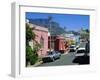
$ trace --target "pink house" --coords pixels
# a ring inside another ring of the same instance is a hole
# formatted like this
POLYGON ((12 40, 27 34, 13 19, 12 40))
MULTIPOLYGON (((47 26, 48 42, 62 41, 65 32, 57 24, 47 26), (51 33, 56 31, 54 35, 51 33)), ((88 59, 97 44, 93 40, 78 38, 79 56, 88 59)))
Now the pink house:
MULTIPOLYGON (((30 24, 30 27, 34 28, 33 31, 36 35, 36 36, 35 40, 39 43, 40 43, 42 47, 38 53, 39 56, 42 57, 46 56, 47 55, 48 47, 48 29, 34 24, 30 24)), ((34 46, 34 45, 33 44, 33 46, 34 46)))

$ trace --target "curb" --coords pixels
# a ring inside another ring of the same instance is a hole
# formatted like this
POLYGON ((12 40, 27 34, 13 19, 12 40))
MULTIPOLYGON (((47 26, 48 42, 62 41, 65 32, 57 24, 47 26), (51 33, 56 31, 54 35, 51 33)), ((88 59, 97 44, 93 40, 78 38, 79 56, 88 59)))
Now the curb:
POLYGON ((61 55, 65 55, 69 53, 69 50, 67 51, 63 54, 61 55))
POLYGON ((43 63, 43 61, 40 61, 38 62, 33 65, 29 65, 26 67, 36 67, 43 63))
POLYGON ((42 61, 40 61, 38 62, 33 65, 34 67, 38 66, 44 62, 42 61))

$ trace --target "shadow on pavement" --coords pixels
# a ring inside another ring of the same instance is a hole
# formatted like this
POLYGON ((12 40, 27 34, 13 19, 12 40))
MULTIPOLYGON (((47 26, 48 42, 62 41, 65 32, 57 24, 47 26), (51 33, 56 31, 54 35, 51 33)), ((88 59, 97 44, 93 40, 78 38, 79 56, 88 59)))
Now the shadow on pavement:
POLYGON ((80 56, 76 57, 73 61, 73 63, 84 64, 90 64, 90 57, 86 55, 82 56, 80 56))

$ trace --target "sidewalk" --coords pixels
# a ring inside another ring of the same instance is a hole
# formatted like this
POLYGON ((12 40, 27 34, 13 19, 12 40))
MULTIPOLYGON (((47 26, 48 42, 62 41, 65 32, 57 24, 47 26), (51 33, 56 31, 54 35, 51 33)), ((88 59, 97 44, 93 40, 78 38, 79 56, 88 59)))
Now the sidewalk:
POLYGON ((34 67, 38 66, 44 62, 42 61, 40 61, 38 62, 33 65, 34 67))
POLYGON ((66 52, 61 55, 65 55, 69 53, 69 50, 66 51, 66 52))
POLYGON ((38 61, 40 62, 37 62, 33 65, 29 65, 26 67, 36 67, 43 63, 43 61, 38 61))

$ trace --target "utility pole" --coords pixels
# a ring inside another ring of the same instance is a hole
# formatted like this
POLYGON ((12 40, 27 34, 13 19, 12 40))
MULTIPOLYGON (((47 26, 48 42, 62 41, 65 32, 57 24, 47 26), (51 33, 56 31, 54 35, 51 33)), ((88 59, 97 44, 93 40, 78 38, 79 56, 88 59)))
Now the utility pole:
POLYGON ((48 18, 50 31, 50 52, 51 50, 51 28, 52 24, 51 26, 52 18, 50 15, 48 18))

